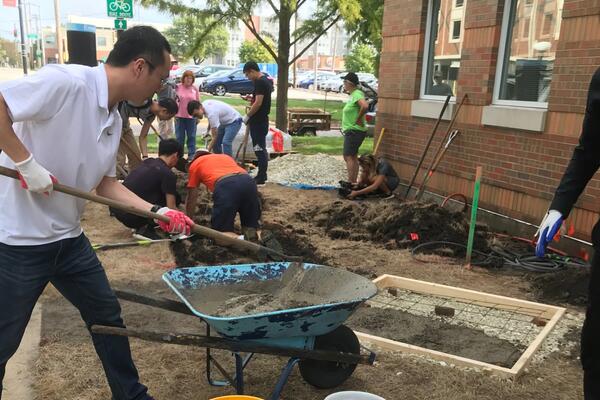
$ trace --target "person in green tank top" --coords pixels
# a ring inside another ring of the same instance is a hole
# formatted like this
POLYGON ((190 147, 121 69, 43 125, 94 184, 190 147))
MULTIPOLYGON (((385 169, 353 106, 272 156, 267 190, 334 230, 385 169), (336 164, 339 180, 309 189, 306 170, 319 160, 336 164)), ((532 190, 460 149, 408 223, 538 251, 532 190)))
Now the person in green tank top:
POLYGON ((342 112, 342 132, 344 136, 343 155, 347 167, 348 177, 348 181, 353 184, 357 182, 359 168, 358 157, 358 151, 366 135, 365 115, 368 109, 368 105, 363 92, 357 88, 359 83, 358 77, 355 73, 349 72, 344 78, 344 90, 351 96, 345 105, 342 112))

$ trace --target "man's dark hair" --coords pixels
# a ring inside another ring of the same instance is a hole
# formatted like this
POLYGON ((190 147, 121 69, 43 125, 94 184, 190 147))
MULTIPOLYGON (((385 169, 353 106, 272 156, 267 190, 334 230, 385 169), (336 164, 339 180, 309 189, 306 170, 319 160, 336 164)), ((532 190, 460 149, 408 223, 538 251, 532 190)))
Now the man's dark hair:
POLYGON ((196 100, 193 100, 189 102, 187 106, 187 111, 189 115, 193 115, 194 112, 202 106, 200 102, 196 100))
POLYGON ((158 155, 161 156, 166 155, 164 156, 169 156, 173 154, 177 153, 179 159, 183 156, 183 146, 175 139, 165 139, 160 141, 158 148, 158 155))
POLYGON ((150 70, 154 70, 154 67, 161 66, 166 62, 164 55, 164 50, 171 54, 171 47, 167 40, 159 31, 152 27, 148 26, 135 26, 123 32, 111 51, 107 57, 106 64, 117 67, 122 67, 127 65, 132 61, 139 58, 145 58, 150 64, 150 70))
POLYGON ((178 111, 178 106, 175 100, 170 98, 163 98, 158 100, 158 105, 166 109, 169 114, 175 115, 178 111))
POLYGON ((243 72, 248 72, 252 70, 260 72, 260 69, 257 63, 253 61, 246 62, 243 68, 243 72))

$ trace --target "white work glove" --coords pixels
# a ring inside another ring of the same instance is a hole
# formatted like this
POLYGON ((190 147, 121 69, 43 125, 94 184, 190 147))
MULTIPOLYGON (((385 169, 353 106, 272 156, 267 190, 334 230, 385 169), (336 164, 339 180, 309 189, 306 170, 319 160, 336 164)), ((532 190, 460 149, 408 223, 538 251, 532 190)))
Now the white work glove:
POLYGON ((53 176, 43 167, 35 161, 31 153, 27 159, 17 163, 15 165, 19 173, 19 178, 23 188, 36 193, 44 193, 48 194, 52 192, 54 183, 58 183, 57 179, 53 176))
POLYGON ((246 126, 249 120, 249 116, 247 115, 243 117, 243 122, 246 126))
POLYGON ((563 220, 563 216, 559 211, 555 210, 549 210, 540 224, 539 228, 535 235, 538 239, 535 252, 537 257, 543 257, 547 246, 553 239, 561 227, 563 220))

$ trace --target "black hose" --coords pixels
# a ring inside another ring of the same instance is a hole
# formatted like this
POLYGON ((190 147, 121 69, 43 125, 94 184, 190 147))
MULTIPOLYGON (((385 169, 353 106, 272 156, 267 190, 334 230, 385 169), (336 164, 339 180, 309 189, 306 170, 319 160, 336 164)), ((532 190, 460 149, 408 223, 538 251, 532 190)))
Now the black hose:
MULTIPOLYGON (((550 272, 555 272, 568 266, 589 267, 589 263, 579 258, 565 256, 549 253, 542 258, 538 258, 534 253, 528 253, 520 254, 498 246, 492 246, 489 253, 473 250, 472 265, 491 268, 497 268, 505 266, 522 269, 527 271, 543 273, 550 272)), ((435 251, 442 248, 454 248, 453 252, 456 258, 456 248, 466 255, 466 245, 459 243, 444 241, 434 241, 420 244, 414 247, 411 251, 411 255, 414 260, 421 262, 427 262, 416 257, 418 253, 423 253, 425 249, 429 250, 430 254, 435 254, 435 251)), ((445 253, 440 255, 447 256, 445 253)))

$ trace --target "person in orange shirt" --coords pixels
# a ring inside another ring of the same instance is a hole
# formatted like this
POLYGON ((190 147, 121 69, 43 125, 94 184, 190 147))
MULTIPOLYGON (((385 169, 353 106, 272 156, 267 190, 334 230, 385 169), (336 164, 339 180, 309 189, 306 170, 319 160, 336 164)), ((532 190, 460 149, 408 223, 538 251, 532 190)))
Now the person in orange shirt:
POLYGON ((247 237, 255 237, 256 233, 259 228, 259 220, 261 216, 261 211, 257 187, 253 178, 228 155, 224 154, 214 154, 201 150, 196 152, 194 159, 189 168, 188 194, 186 201, 186 214, 192 218, 196 209, 198 194, 198 186, 203 183, 213 195, 213 206, 211 220, 211 228, 237 238, 238 234, 234 233, 234 224, 236 213, 240 214, 242 233, 247 237))

